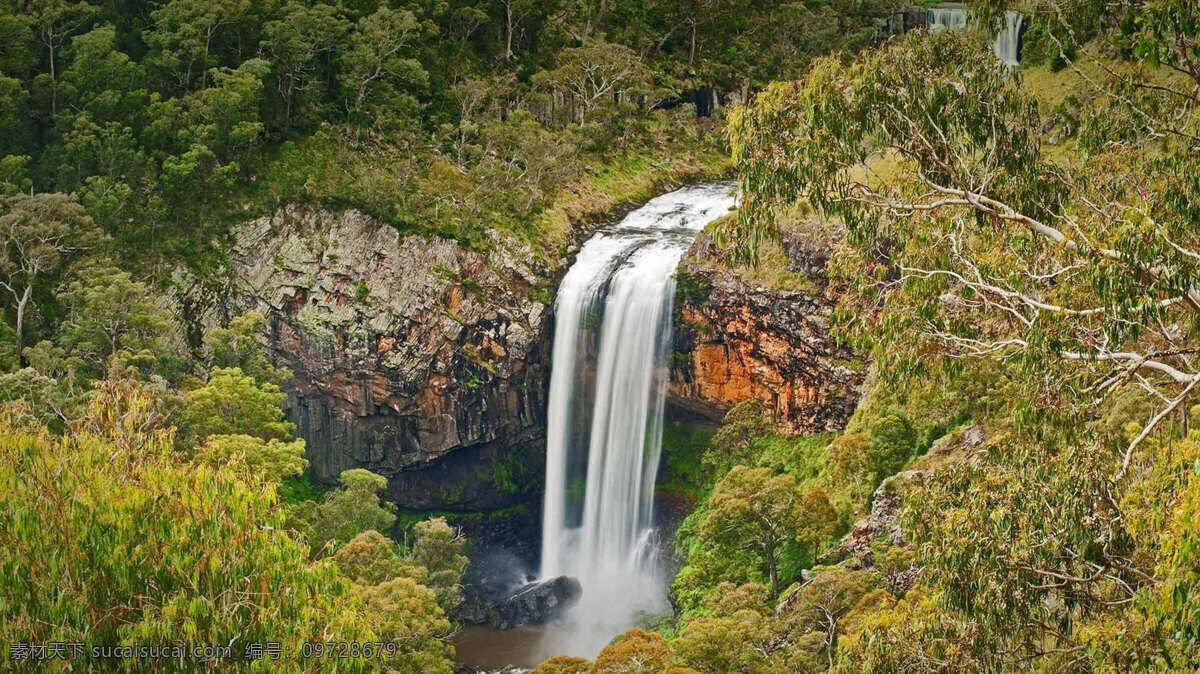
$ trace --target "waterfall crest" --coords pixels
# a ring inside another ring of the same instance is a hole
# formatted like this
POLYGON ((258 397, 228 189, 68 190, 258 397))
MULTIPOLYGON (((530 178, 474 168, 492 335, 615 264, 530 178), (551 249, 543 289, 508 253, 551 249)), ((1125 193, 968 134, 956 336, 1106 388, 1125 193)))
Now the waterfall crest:
POLYGON ((541 577, 569 575, 580 579, 584 595, 554 637, 556 652, 592 657, 639 612, 666 609, 664 586, 656 568, 652 513, 652 499, 661 446, 663 408, 672 338, 673 273, 683 253, 704 226, 726 212, 734 202, 732 182, 689 187, 655 198, 616 225, 601 231, 585 244, 561 285, 557 298, 547 430, 547 467, 543 522, 541 577))

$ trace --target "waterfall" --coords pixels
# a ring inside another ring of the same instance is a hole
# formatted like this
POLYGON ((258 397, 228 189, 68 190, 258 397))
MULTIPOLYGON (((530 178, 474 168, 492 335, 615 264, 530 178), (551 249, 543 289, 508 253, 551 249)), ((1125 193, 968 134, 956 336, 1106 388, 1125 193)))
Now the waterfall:
MULTIPOLYGON (((997 34, 993 47, 993 51, 999 60, 1009 66, 1019 65, 1019 40, 1023 17, 1019 12, 1008 10, 1005 14, 1005 25, 997 34)), ((962 7, 934 7, 926 10, 926 23, 929 33, 936 33, 945 30, 966 30, 968 23, 968 11, 962 7)))
POLYGON ((993 48, 995 55, 1004 63, 1011 66, 1018 66, 1020 30, 1023 21, 1023 17, 1019 12, 1008 10, 1005 14, 1005 26, 998 34, 993 48))
POLYGON ((584 596, 550 638, 557 640, 553 652, 592 657, 615 635, 630 625, 639 611, 659 611, 667 609, 663 582, 657 571, 652 515, 652 498, 661 445, 663 410, 672 340, 674 282, 672 276, 680 258, 703 226, 727 212, 734 202, 732 183, 691 186, 653 199, 617 224, 598 233, 584 245, 562 282, 556 301, 547 438, 547 467, 543 522, 541 577, 569 575, 580 579, 584 596))
POLYGON ((932 34, 945 30, 964 30, 967 26, 967 13, 965 9, 956 7, 952 8, 929 8, 926 13, 927 23, 927 28, 932 34))

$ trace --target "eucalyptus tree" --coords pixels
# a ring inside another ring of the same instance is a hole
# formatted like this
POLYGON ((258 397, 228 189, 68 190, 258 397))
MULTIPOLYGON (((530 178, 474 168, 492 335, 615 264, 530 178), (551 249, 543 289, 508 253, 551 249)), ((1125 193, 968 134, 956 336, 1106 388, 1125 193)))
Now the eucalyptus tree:
POLYGON ((424 85, 428 79, 428 74, 414 55, 415 46, 425 30, 411 10, 392 10, 384 7, 358 21, 350 35, 348 48, 340 54, 341 71, 339 78, 346 93, 348 110, 355 121, 355 142, 357 146, 363 121, 377 121, 370 116, 386 109, 399 107, 394 100, 403 90, 424 85))
POLYGON ((735 466, 717 485, 709 502, 710 511, 702 529, 703 533, 713 541, 736 550, 746 550, 758 558, 768 569, 771 598, 778 597, 780 590, 778 567, 780 551, 786 541, 794 536, 798 524, 796 479, 789 474, 773 475, 771 469, 735 466))
MULTIPOLYGON (((258 479, 245 479, 231 468, 179 462, 173 451, 170 430, 162 427, 147 387, 135 383, 102 381, 90 403, 89 419, 77 419, 78 432, 61 438, 19 417, 20 405, 0 405, 0 518, 7 543, 0 550, 6 581, 0 584, 0 636, 14 644, 35 632, 57 641, 107 647, 126 638, 166 644, 185 634, 201 643, 229 645, 236 656, 251 642, 282 642, 284 656, 271 666, 291 672, 314 668, 299 657, 300 647, 317 636, 354 642, 396 639, 403 651, 410 635, 392 630, 388 617, 371 612, 345 577, 329 562, 310 563, 304 543, 284 531, 284 516, 270 488, 258 479)), ((447 627, 429 589, 412 585, 407 592, 426 599, 421 613, 413 603, 397 611, 415 632, 447 627)), ((358 658, 337 664, 338 671, 377 671, 372 660, 358 658)), ((186 671, 212 663, 186 665, 164 660, 163 671, 186 671)))
POLYGON ((334 51, 344 39, 349 23, 334 6, 319 3, 311 5, 299 2, 289 2, 283 8, 278 18, 268 21, 264 27, 263 51, 270 57, 277 91, 283 103, 283 128, 285 132, 291 129, 294 107, 297 102, 315 107, 321 99, 321 80, 318 74, 321 67, 321 59, 334 51))
MULTIPOLYGON (((986 357, 1045 369, 1029 393, 1068 415, 1082 412, 1125 384, 1141 385, 1162 404, 1120 456, 1120 475, 1128 471, 1138 445, 1188 399, 1200 379, 1195 330, 1200 311, 1200 252, 1194 251, 1199 225, 1193 211, 1200 189, 1192 177, 1198 161, 1191 143, 1170 144, 1165 151, 1130 142, 1101 146, 1083 163, 1065 166, 1046 158, 1040 145, 1038 105, 1021 88, 1018 76, 983 57, 982 40, 948 35, 910 39, 903 45, 881 50, 845 69, 832 60, 817 65, 805 82, 773 85, 732 121, 733 150, 744 177, 745 198, 739 221, 723 235, 751 260, 760 242, 777 234, 772 213, 779 206, 803 199, 847 225, 867 282, 859 290, 892 292, 875 304, 894 309, 885 330, 893 340, 888 370, 899 373, 935 358, 986 357), (882 172, 881 159, 899 168, 882 172)), ((1127 129, 1133 141, 1154 142, 1168 127, 1148 122, 1127 129)), ((1196 123, 1185 117, 1173 132, 1186 139, 1196 123)))
MULTIPOLYGON (((804 81, 772 85, 731 121, 731 139, 745 194, 740 216, 720 237, 752 261, 760 244, 778 234, 774 218, 779 209, 804 201, 848 228, 834 271, 852 289, 838 312, 845 335, 870 349, 884 382, 935 373, 949 383, 985 376, 999 404, 989 412, 1001 430, 974 462, 948 467, 931 478, 918 478, 906 523, 916 542, 929 593, 888 613, 850 652, 847 672, 921 661, 928 667, 1014 668, 1040 661, 1045 668, 1171 669, 1200 667, 1195 630, 1199 589, 1195 533, 1180 534, 1179 517, 1191 522, 1200 506, 1200 479, 1186 410, 1200 380, 1200 180, 1200 123, 1194 95, 1200 76, 1192 64, 1198 29, 1189 3, 1113 3, 1096 31, 1137 59, 1129 64, 1094 55, 1103 47, 1068 44, 1072 32, 1059 23, 1060 56, 1090 60, 1075 73, 1094 99, 1080 129, 1075 162, 1044 151, 1038 103, 1022 85, 1022 76, 991 59, 986 35, 916 34, 846 64, 832 60, 818 62, 804 81), (1124 440, 1115 444, 1100 429, 1113 418, 1129 422, 1124 440), (1121 417, 1125 398, 1141 394, 1146 415, 1121 417)), ((1067 6, 1041 2, 1048 21, 1063 21, 1067 6)))
POLYGON ((33 305, 35 291, 69 261, 100 241, 100 232, 82 206, 71 196, 59 193, 19 194, 7 198, 0 207, 0 286, 13 300, 16 317, 16 351, 24 364, 23 348, 28 314, 33 305))
POLYGON ((58 91, 58 60, 63 49, 68 46, 73 35, 81 31, 96 15, 98 8, 86 2, 68 2, 64 0, 33 0, 28 8, 37 37, 47 53, 51 94, 51 114, 57 114, 58 91))
POLYGON ((604 107, 608 101, 621 100, 649 86, 650 73, 637 53, 625 46, 596 40, 579 47, 565 49, 562 53, 559 66, 541 75, 544 82, 570 104, 572 113, 578 109, 577 118, 571 121, 585 122, 593 117, 593 113, 604 107))

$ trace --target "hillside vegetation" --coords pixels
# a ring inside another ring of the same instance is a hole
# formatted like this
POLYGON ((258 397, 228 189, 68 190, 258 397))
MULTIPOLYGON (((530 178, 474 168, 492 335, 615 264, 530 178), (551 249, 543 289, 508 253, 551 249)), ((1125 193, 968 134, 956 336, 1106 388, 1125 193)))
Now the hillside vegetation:
POLYGON ((677 531, 673 615, 645 617, 591 660, 557 656, 535 673, 1000 672, 1192 672, 1200 670, 1200 345, 1200 6, 1178 0, 975 2, 973 30, 879 38, 895 3, 572 0, 345 2, 198 0, 83 2, 33 0, 0 4, 0 547, 0 632, 6 662, 28 659, 30 642, 229 644, 233 656, 163 661, 161 670, 376 671, 452 673, 454 618, 469 542, 442 518, 398 510, 385 500, 388 479, 357 468, 324 493, 306 480, 305 442, 284 412, 290 375, 268 357, 268 316, 235 311, 182 346, 164 299, 183 275, 206 282, 224 311, 228 244, 239 223, 295 201, 362 211, 407 234, 448 237, 473 250, 521 242, 558 265, 572 225, 647 196, 664 182, 738 172, 744 201, 710 230, 725 265, 765 288, 803 291, 812 280, 786 270, 780 230, 805 227, 834 246, 821 285, 841 299, 829 322, 870 369, 859 408, 838 433, 792 436, 757 402, 735 405, 714 434, 671 430, 665 491, 697 506, 677 531), (1030 17, 1023 69, 997 62, 985 29, 1010 5, 1030 17), (344 641, 373 644, 357 656, 302 658, 303 648, 344 641), (253 658, 253 642, 281 642, 282 660, 253 658), (733 108, 705 118, 713 89, 733 108))
MULTIPOLYGON (((756 402, 736 406, 702 452, 697 507, 675 541, 684 563, 671 588, 680 614, 630 630, 591 662, 551 661, 538 673, 616 671, 650 661, 649 671, 743 672, 1194 671, 1200 666, 1200 582, 1196 522, 1200 507, 1200 408, 1195 405, 1196 368, 1198 144, 1195 6, 1168 2, 1096 4, 1044 2, 1021 7, 1038 10, 1026 38, 1026 67, 1013 71, 993 60, 986 35, 918 33, 845 62, 823 59, 800 81, 774 83, 731 117, 729 131, 746 198, 737 214, 713 223, 712 234, 726 246, 726 263, 751 282, 785 289, 801 283, 780 260, 780 231, 805 229, 815 216, 845 230, 824 275, 844 292, 835 317, 840 337, 873 361, 863 401, 844 431, 834 436, 779 436, 776 423, 756 402)), ((978 3, 976 17, 1001 9, 1001 3, 978 3)))
MULTIPOLYGON (((774 79, 798 74, 813 57, 876 42, 892 2, 815 4, 514 0, 399 1, 222 0, 0 1, 0 484, 0 622, 7 662, 31 657, 22 645, 69 641, 91 647, 152 642, 222 644, 233 658, 183 658, 161 663, 162 669, 188 671, 221 665, 251 669, 449 672, 465 539, 440 518, 407 517, 399 526, 382 477, 364 470, 345 470, 338 486, 323 493, 308 481, 305 443, 283 411, 290 374, 271 364, 266 339, 270 317, 237 309, 228 254, 240 224, 299 202, 335 211, 355 209, 405 234, 451 239, 466 249, 532 250, 548 280, 562 260, 572 226, 597 220, 672 184, 730 174, 722 108, 774 79), (343 641, 377 644, 371 656, 301 660, 301 645, 343 641), (219 325, 180 324, 181 289, 197 287, 219 325), (283 663, 249 657, 252 642, 281 642, 283 663)), ((132 659, 114 667, 145 668, 132 659)))

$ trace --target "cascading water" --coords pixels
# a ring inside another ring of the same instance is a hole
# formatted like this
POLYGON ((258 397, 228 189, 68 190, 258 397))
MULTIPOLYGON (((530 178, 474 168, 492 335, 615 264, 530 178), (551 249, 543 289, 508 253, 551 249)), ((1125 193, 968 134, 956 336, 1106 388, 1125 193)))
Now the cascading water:
POLYGON ((932 34, 944 30, 964 30, 967 26, 967 11, 962 8, 931 8, 926 11, 927 28, 932 34))
MULTIPOLYGON (((1010 10, 1005 12, 1005 25, 997 34, 992 50, 999 60, 1009 66, 1019 65, 1019 47, 1020 31, 1024 17, 1018 12, 1010 10)), ((967 9, 960 7, 935 7, 926 10, 926 24, 929 32, 936 33, 945 30, 963 30, 967 28, 969 16, 967 9)))
POLYGON ((1019 65, 1019 45, 1020 31, 1023 20, 1023 16, 1019 12, 1008 10, 1005 14, 1005 28, 999 32, 993 47, 994 53, 1004 63, 1011 66, 1019 65))
POLYGON ((639 612, 666 610, 665 588, 656 567, 652 515, 652 498, 661 445, 663 408, 672 335, 673 274, 681 256, 703 226, 727 212, 734 202, 732 183, 692 186, 655 198, 617 224, 598 233, 584 245, 562 283, 557 297, 547 434, 548 438, 541 577, 569 575, 580 580, 584 595, 559 627, 548 634, 547 652, 592 657, 614 636, 631 624, 639 612))

